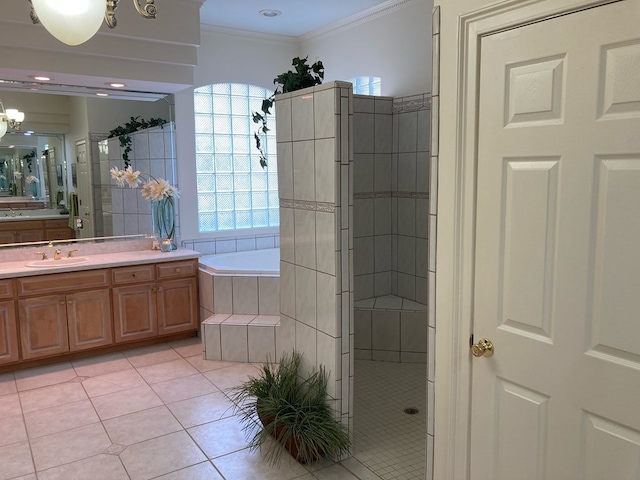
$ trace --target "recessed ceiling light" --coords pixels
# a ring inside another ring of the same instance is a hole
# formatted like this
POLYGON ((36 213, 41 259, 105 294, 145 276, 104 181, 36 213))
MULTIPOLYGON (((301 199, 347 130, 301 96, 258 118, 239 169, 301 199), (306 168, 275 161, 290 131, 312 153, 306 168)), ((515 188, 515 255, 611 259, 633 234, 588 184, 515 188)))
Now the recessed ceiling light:
POLYGON ((268 18, 280 16, 282 12, 278 10, 264 9, 266 10, 263 10, 259 11, 259 14, 265 17, 270 17, 268 18))
POLYGON ((50 77, 44 76, 33 76, 32 78, 38 81, 44 81, 42 82, 50 81, 51 79, 50 77))
POLYGON ((101 92, 97 92, 96 95, 102 97, 107 97, 110 95, 107 93, 101 92))
POLYGON ((107 83, 107 85, 113 88, 124 88, 126 85, 122 83, 118 82, 110 82, 112 83, 107 83))

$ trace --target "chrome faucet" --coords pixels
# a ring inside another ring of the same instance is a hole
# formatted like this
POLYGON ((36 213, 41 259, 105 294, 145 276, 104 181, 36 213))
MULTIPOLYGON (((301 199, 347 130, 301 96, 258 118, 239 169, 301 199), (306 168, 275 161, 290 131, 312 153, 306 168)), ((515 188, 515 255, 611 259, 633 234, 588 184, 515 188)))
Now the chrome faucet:
POLYGON ((61 251, 60 249, 56 249, 54 255, 54 260, 60 260, 62 258, 61 255, 61 251))

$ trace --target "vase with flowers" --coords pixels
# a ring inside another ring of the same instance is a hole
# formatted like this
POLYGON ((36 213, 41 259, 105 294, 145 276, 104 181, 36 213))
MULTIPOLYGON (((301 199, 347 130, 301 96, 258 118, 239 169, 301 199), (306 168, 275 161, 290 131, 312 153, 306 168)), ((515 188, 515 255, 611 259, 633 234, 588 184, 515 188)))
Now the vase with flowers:
POLYGON ((36 199, 38 196, 38 189, 39 179, 36 177, 32 175, 28 175, 25 177, 25 181, 29 186, 31 197, 32 199, 36 199))
POLYGON ((155 177, 150 174, 132 170, 132 166, 127 166, 123 171, 114 166, 110 171, 111 176, 121 188, 127 185, 131 188, 137 188, 141 185, 141 196, 151 202, 153 233, 158 236, 161 250, 168 251, 178 248, 175 242, 175 199, 179 198, 179 193, 177 189, 164 179, 155 177))

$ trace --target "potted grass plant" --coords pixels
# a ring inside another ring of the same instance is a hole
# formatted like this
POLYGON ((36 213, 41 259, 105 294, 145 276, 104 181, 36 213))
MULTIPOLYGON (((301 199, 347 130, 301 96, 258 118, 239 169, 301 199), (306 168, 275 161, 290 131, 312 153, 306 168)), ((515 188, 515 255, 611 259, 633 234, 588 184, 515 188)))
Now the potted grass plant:
POLYGON ((285 449, 301 464, 311 463, 323 457, 338 458, 349 450, 351 445, 347 429, 335 420, 332 409, 327 402, 327 373, 322 366, 314 370, 305 378, 300 377, 301 355, 295 351, 291 354, 283 356, 278 364, 267 361, 262 365, 260 373, 257 377, 251 377, 243 384, 230 390, 235 412, 240 415, 244 430, 250 438, 250 447, 254 450, 267 445, 265 456, 268 462, 273 465, 279 464, 285 449), (267 441, 273 437, 278 443, 267 441))

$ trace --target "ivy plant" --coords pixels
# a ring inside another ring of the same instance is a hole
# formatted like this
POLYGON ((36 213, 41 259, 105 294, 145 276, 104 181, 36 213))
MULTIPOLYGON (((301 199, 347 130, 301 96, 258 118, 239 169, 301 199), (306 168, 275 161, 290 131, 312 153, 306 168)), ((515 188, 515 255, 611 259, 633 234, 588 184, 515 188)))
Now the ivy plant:
POLYGON ((262 140, 270 130, 267 124, 267 115, 271 114, 270 110, 273 106, 275 101, 275 96, 281 93, 286 93, 321 84, 324 77, 324 67, 322 61, 317 61, 311 65, 308 64, 307 57, 303 58, 295 57, 292 62, 295 71, 290 70, 277 76, 273 81, 276 86, 274 93, 270 96, 262 101, 261 112, 252 112, 252 116, 253 122, 259 124, 259 128, 254 134, 255 143, 260 157, 260 164, 263 169, 267 166, 267 162, 262 140))
POLYGON ((130 134, 138 131, 157 126, 163 127, 164 124, 168 123, 167 120, 160 118, 152 118, 148 121, 147 121, 139 116, 135 117, 131 116, 129 122, 117 127, 109 132, 108 138, 118 137, 119 139, 120 145, 123 150, 122 158, 123 158, 125 169, 130 166, 129 154, 132 149, 132 138, 130 134))

